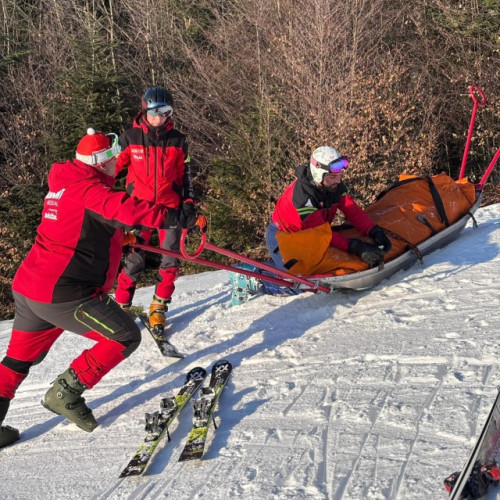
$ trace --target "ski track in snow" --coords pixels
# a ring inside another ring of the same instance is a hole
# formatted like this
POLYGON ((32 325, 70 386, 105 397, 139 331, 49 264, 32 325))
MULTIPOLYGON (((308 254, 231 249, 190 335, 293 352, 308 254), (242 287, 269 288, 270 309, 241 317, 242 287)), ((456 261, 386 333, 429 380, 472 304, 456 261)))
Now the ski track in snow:
MULTIPOLYGON (((44 410, 39 403, 49 384, 90 341, 69 333, 63 334, 42 364, 35 366, 19 389, 6 422, 22 429, 22 441, 0 452, 1 499, 26 499, 36 497, 45 499, 146 500, 161 498, 194 499, 397 499, 447 498, 442 479, 463 466, 485 420, 499 385, 500 346, 498 342, 500 274, 499 204, 477 211, 478 230, 467 227, 457 241, 423 258, 425 263, 400 272, 369 291, 283 297, 259 296, 238 307, 230 307, 229 273, 219 271, 181 278, 170 313, 172 343, 189 356, 179 361, 163 358, 146 332, 138 350, 85 395, 101 426, 90 435, 82 432, 73 424, 44 410), (182 383, 186 370, 198 365, 208 369, 220 358, 230 359, 234 368, 215 415, 219 428, 211 431, 203 462, 177 462, 191 425, 192 408, 189 404, 170 428, 172 441, 164 439, 144 477, 117 478, 143 439, 143 414, 158 409, 160 398, 172 394, 182 383)), ((12 321, 0 322, 0 353, 4 355, 12 321)), ((147 306, 151 297, 152 288, 138 289, 136 303, 147 306)))

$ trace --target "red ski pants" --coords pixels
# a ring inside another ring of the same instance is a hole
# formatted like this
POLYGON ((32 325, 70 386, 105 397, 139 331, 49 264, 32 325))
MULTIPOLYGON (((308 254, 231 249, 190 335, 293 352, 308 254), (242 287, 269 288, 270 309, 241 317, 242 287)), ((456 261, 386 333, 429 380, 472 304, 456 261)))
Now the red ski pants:
MULTIPOLYGON (((124 263, 123 267, 118 277, 115 295, 116 301, 121 304, 128 304, 132 302, 135 291, 136 284, 145 268, 145 251, 132 249, 125 254, 124 263)), ((179 274, 180 261, 174 257, 163 255, 160 267, 157 274, 157 282, 155 290, 155 294, 162 299, 170 299, 175 289, 175 281, 179 274)), ((181 232, 179 228, 172 228, 159 230, 160 247, 164 249, 179 253, 181 232)), ((141 241, 148 245, 152 234, 152 231, 141 231, 141 241)))
POLYGON ((12 332, 6 355, 0 363, 0 397, 13 398, 18 387, 28 374, 31 366, 42 361, 54 343, 65 329, 71 331, 97 342, 90 348, 85 350, 70 364, 79 379, 87 388, 91 388, 107 373, 136 349, 141 341, 140 329, 132 319, 108 296, 104 294, 96 297, 90 297, 82 300, 59 304, 46 304, 32 301, 14 292, 16 311, 12 332))

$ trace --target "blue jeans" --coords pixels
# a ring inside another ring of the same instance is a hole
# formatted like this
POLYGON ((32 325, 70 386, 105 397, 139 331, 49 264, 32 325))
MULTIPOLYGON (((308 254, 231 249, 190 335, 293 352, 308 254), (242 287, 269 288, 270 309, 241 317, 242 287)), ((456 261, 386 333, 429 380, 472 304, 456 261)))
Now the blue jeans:
POLYGON ((272 220, 266 231, 265 237, 266 245, 276 268, 282 270, 286 271, 283 261, 282 257, 279 251, 279 246, 276 238, 276 234, 279 230, 272 220))

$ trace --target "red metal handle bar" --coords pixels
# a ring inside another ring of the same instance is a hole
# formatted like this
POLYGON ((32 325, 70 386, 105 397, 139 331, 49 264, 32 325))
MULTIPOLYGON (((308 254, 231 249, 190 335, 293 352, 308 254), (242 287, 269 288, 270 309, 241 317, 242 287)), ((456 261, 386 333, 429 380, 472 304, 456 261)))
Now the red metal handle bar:
POLYGON ((467 138, 463 157, 460 171, 458 179, 462 179, 464 175, 471 141, 475 120, 478 107, 482 107, 486 105, 486 98, 484 93, 477 85, 473 85, 469 87, 469 92, 471 96, 474 103, 473 109, 469 126, 468 134, 467 138), (480 99, 477 98, 476 93, 480 95, 480 99))
MULTIPOLYGON (((191 257, 189 260, 199 264, 218 269, 236 272, 281 285, 289 287, 294 284, 289 281, 271 276, 265 276, 259 273, 229 265, 227 265, 204 259, 191 257)), ((154 253, 166 255, 180 259, 186 259, 182 254, 172 251, 138 243, 129 245, 133 247, 154 253)), ((321 291, 325 293, 330 293, 332 292, 331 288, 310 282, 312 286, 309 288, 305 288, 302 290, 312 292, 321 291)), ((295 275, 290 275, 292 280, 297 282, 295 275)))
POLYGON ((180 245, 180 251, 183 257, 187 260, 193 260, 197 258, 202 252, 206 244, 206 232, 202 232, 199 246, 194 253, 190 254, 187 252, 185 243, 188 235, 189 229, 183 229, 181 234, 180 245))
POLYGON ((481 88, 476 85, 473 85, 469 87, 469 92, 475 104, 476 104, 480 107, 482 107, 486 105, 487 104, 487 100, 485 95, 481 88), (479 101, 475 93, 479 94, 480 98, 479 101))
POLYGON ((496 152, 491 162, 480 181, 477 185, 476 184, 477 189, 482 190, 495 165, 500 157, 500 147, 496 152))
MULTIPOLYGON (((312 289, 316 289, 325 293, 330 293, 331 291, 330 287, 323 286, 301 277, 278 269, 274 267, 261 262, 256 261, 235 253, 216 246, 207 241, 206 246, 207 249, 218 253, 241 261, 257 267, 260 269, 265 270, 283 278, 288 279, 306 286, 312 289)), ((261 279, 267 280, 267 276, 264 277, 260 275, 261 279)), ((245 270, 240 270, 239 272, 245 273, 245 270)))
MULTIPOLYGON (((278 269, 272 266, 253 260, 231 251, 222 248, 212 244, 206 240, 205 234, 202 234, 202 240, 197 250, 191 255, 186 252, 185 245, 185 241, 188 235, 188 230, 184 229, 182 232, 180 246, 181 253, 185 259, 190 260, 197 258, 204 249, 210 250, 220 254, 251 265, 270 272, 281 277, 304 285, 311 288, 315 288, 328 294, 330 289, 300 277, 278 269)), ((241 273, 245 274, 244 269, 241 273)))

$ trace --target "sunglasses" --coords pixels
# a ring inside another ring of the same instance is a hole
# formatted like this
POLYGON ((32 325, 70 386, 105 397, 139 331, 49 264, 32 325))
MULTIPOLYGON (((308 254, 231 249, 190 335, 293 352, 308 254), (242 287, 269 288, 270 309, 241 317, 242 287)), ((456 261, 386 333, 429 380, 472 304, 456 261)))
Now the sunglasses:
POLYGON ((154 116, 171 117, 173 113, 173 109, 172 106, 164 104, 158 103, 153 103, 148 106, 147 112, 150 116, 154 116), (151 107, 152 109, 149 108, 151 107))

